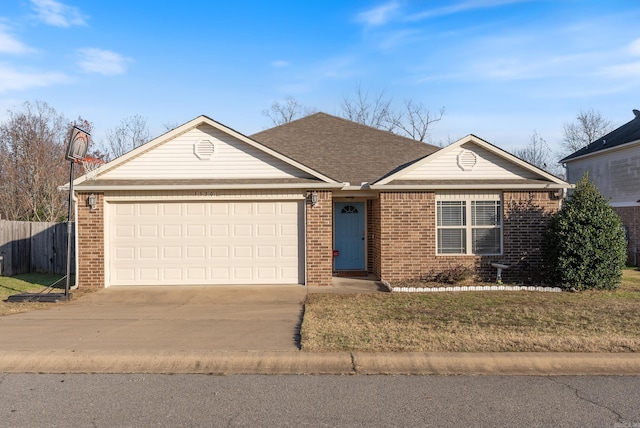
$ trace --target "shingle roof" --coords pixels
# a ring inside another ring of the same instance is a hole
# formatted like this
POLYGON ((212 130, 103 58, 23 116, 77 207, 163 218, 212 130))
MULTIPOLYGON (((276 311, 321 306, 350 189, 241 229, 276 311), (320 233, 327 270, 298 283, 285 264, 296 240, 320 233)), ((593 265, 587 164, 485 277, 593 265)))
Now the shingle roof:
POLYGON ((371 183, 393 170, 436 152, 438 147, 403 137, 344 119, 323 113, 316 113, 304 118, 257 133, 249 137, 262 144, 339 182, 348 182, 352 185, 359 185, 363 182, 371 183))
POLYGON ((561 160, 560 162, 565 162, 581 156, 612 148, 620 145, 635 141, 640 140, 640 111, 633 109, 634 119, 591 143, 587 146, 575 152, 561 160))

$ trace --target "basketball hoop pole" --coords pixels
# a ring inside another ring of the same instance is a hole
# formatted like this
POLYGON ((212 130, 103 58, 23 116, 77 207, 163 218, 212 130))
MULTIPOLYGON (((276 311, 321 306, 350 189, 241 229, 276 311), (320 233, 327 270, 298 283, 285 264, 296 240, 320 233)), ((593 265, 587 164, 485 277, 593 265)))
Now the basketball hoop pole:
POLYGON ((86 157, 90 136, 91 135, 87 132, 74 125, 70 132, 68 145, 66 155, 66 159, 71 162, 70 168, 69 183, 68 213, 67 224, 67 257, 66 274, 65 291, 64 295, 66 300, 70 300, 71 253, 72 247, 72 225, 71 221, 73 212, 74 180, 74 166, 77 161, 86 157))
POLYGON ((66 300, 70 300, 70 283, 71 265, 72 235, 72 224, 71 220, 72 216, 73 200, 73 191, 74 169, 75 161, 71 161, 70 169, 69 188, 68 208, 67 231, 67 245, 66 276, 65 291, 64 295, 66 300))

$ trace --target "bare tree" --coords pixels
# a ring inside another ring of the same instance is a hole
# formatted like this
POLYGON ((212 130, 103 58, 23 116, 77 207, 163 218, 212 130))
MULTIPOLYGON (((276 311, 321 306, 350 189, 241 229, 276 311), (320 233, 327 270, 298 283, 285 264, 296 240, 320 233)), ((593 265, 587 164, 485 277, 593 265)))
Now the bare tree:
POLYGON ((359 84, 354 87, 354 93, 352 97, 343 97, 341 104, 343 117, 352 121, 380 129, 423 142, 429 138, 428 132, 430 125, 441 120, 445 111, 444 107, 434 113, 425 107, 423 103, 409 99, 405 99, 402 108, 398 109, 394 108, 392 97, 387 96, 385 91, 373 94, 366 91, 359 84))
POLYGON ((34 103, 24 102, 22 111, 8 111, 9 118, 0 125, 0 209, 3 215, 10 219, 17 220, 44 221, 58 221, 64 218, 66 211, 66 197, 56 189, 68 180, 68 164, 65 160, 66 139, 71 125, 64 117, 46 103, 37 101, 34 103))
POLYGON ((547 142, 534 130, 530 142, 526 147, 517 150, 513 153, 521 159, 560 178, 563 174, 562 167, 554 160, 554 156, 547 142))
POLYGON ((177 122, 166 122, 168 123, 164 123, 163 126, 166 132, 168 132, 176 128, 181 125, 177 122))
POLYGON ((274 102, 269 109, 262 110, 262 115, 269 118, 273 126, 277 126, 291 122, 299 118, 315 113, 316 109, 309 108, 304 106, 300 103, 292 96, 286 96, 282 102, 278 101, 274 102))
POLYGON ((134 115, 129 117, 122 119, 120 125, 110 129, 105 132, 106 138, 106 142, 103 144, 110 158, 118 157, 144 144, 150 140, 150 132, 145 118, 139 115, 134 115))
POLYGON ((422 103, 409 99, 404 101, 405 111, 393 118, 396 129, 402 134, 412 139, 424 142, 428 135, 428 130, 431 124, 441 120, 446 109, 443 106, 438 112, 433 113, 426 108, 422 103))
POLYGON ((394 130, 398 121, 401 116, 392 111, 392 98, 387 97, 384 90, 376 94, 370 95, 369 91, 364 91, 359 83, 354 87, 354 94, 352 98, 344 96, 341 103, 342 113, 343 117, 352 121, 379 129, 390 131, 394 130))
MULTIPOLYGON (((387 96, 384 90, 378 93, 371 93, 358 83, 350 96, 343 96, 341 103, 341 111, 339 115, 354 122, 395 133, 419 141, 429 140, 428 130, 432 124, 441 120, 445 111, 444 107, 434 113, 427 109, 421 102, 417 102, 411 99, 404 100, 403 109, 394 109, 392 98, 387 96)), ((286 96, 283 102, 276 101, 269 109, 262 110, 262 114, 270 119, 273 126, 282 125, 315 112, 315 109, 310 109, 302 105, 293 96, 286 96)))
POLYGON ((564 123, 564 137, 562 146, 568 153, 572 153, 586 146, 609 132, 613 129, 611 122, 607 120, 597 111, 590 109, 586 111, 580 110, 576 117, 576 122, 568 123, 564 123))

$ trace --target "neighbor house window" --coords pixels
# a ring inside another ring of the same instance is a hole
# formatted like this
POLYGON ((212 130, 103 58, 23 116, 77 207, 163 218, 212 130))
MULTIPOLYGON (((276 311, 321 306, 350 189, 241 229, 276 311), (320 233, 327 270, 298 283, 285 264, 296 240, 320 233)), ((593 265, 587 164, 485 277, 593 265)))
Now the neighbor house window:
POLYGON ((499 196, 487 199, 486 195, 482 198, 472 195, 454 198, 450 196, 437 201, 437 254, 497 255, 502 253, 502 208, 499 196))

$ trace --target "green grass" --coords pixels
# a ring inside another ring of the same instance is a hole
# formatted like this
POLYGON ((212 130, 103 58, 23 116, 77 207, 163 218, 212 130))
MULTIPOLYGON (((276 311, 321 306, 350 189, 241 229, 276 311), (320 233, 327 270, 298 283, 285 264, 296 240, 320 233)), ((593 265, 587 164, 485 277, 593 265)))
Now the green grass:
MULTIPOLYGON (((59 275, 31 273, 27 274, 23 274, 12 277, 0 277, 0 316, 47 307, 49 303, 39 303, 27 302, 23 303, 7 302, 6 300, 8 296, 25 292, 37 293, 46 291, 46 287, 54 283, 63 277, 59 275)), ((57 287, 64 287, 64 281, 57 284, 57 287)))
POLYGON ((626 269, 620 288, 614 291, 592 291, 577 293, 505 292, 456 292, 416 294, 390 293, 363 295, 311 294, 307 298, 301 333, 303 350, 319 352, 337 351, 391 352, 395 351, 454 352, 543 351, 572 352, 640 352, 640 271, 626 269))

